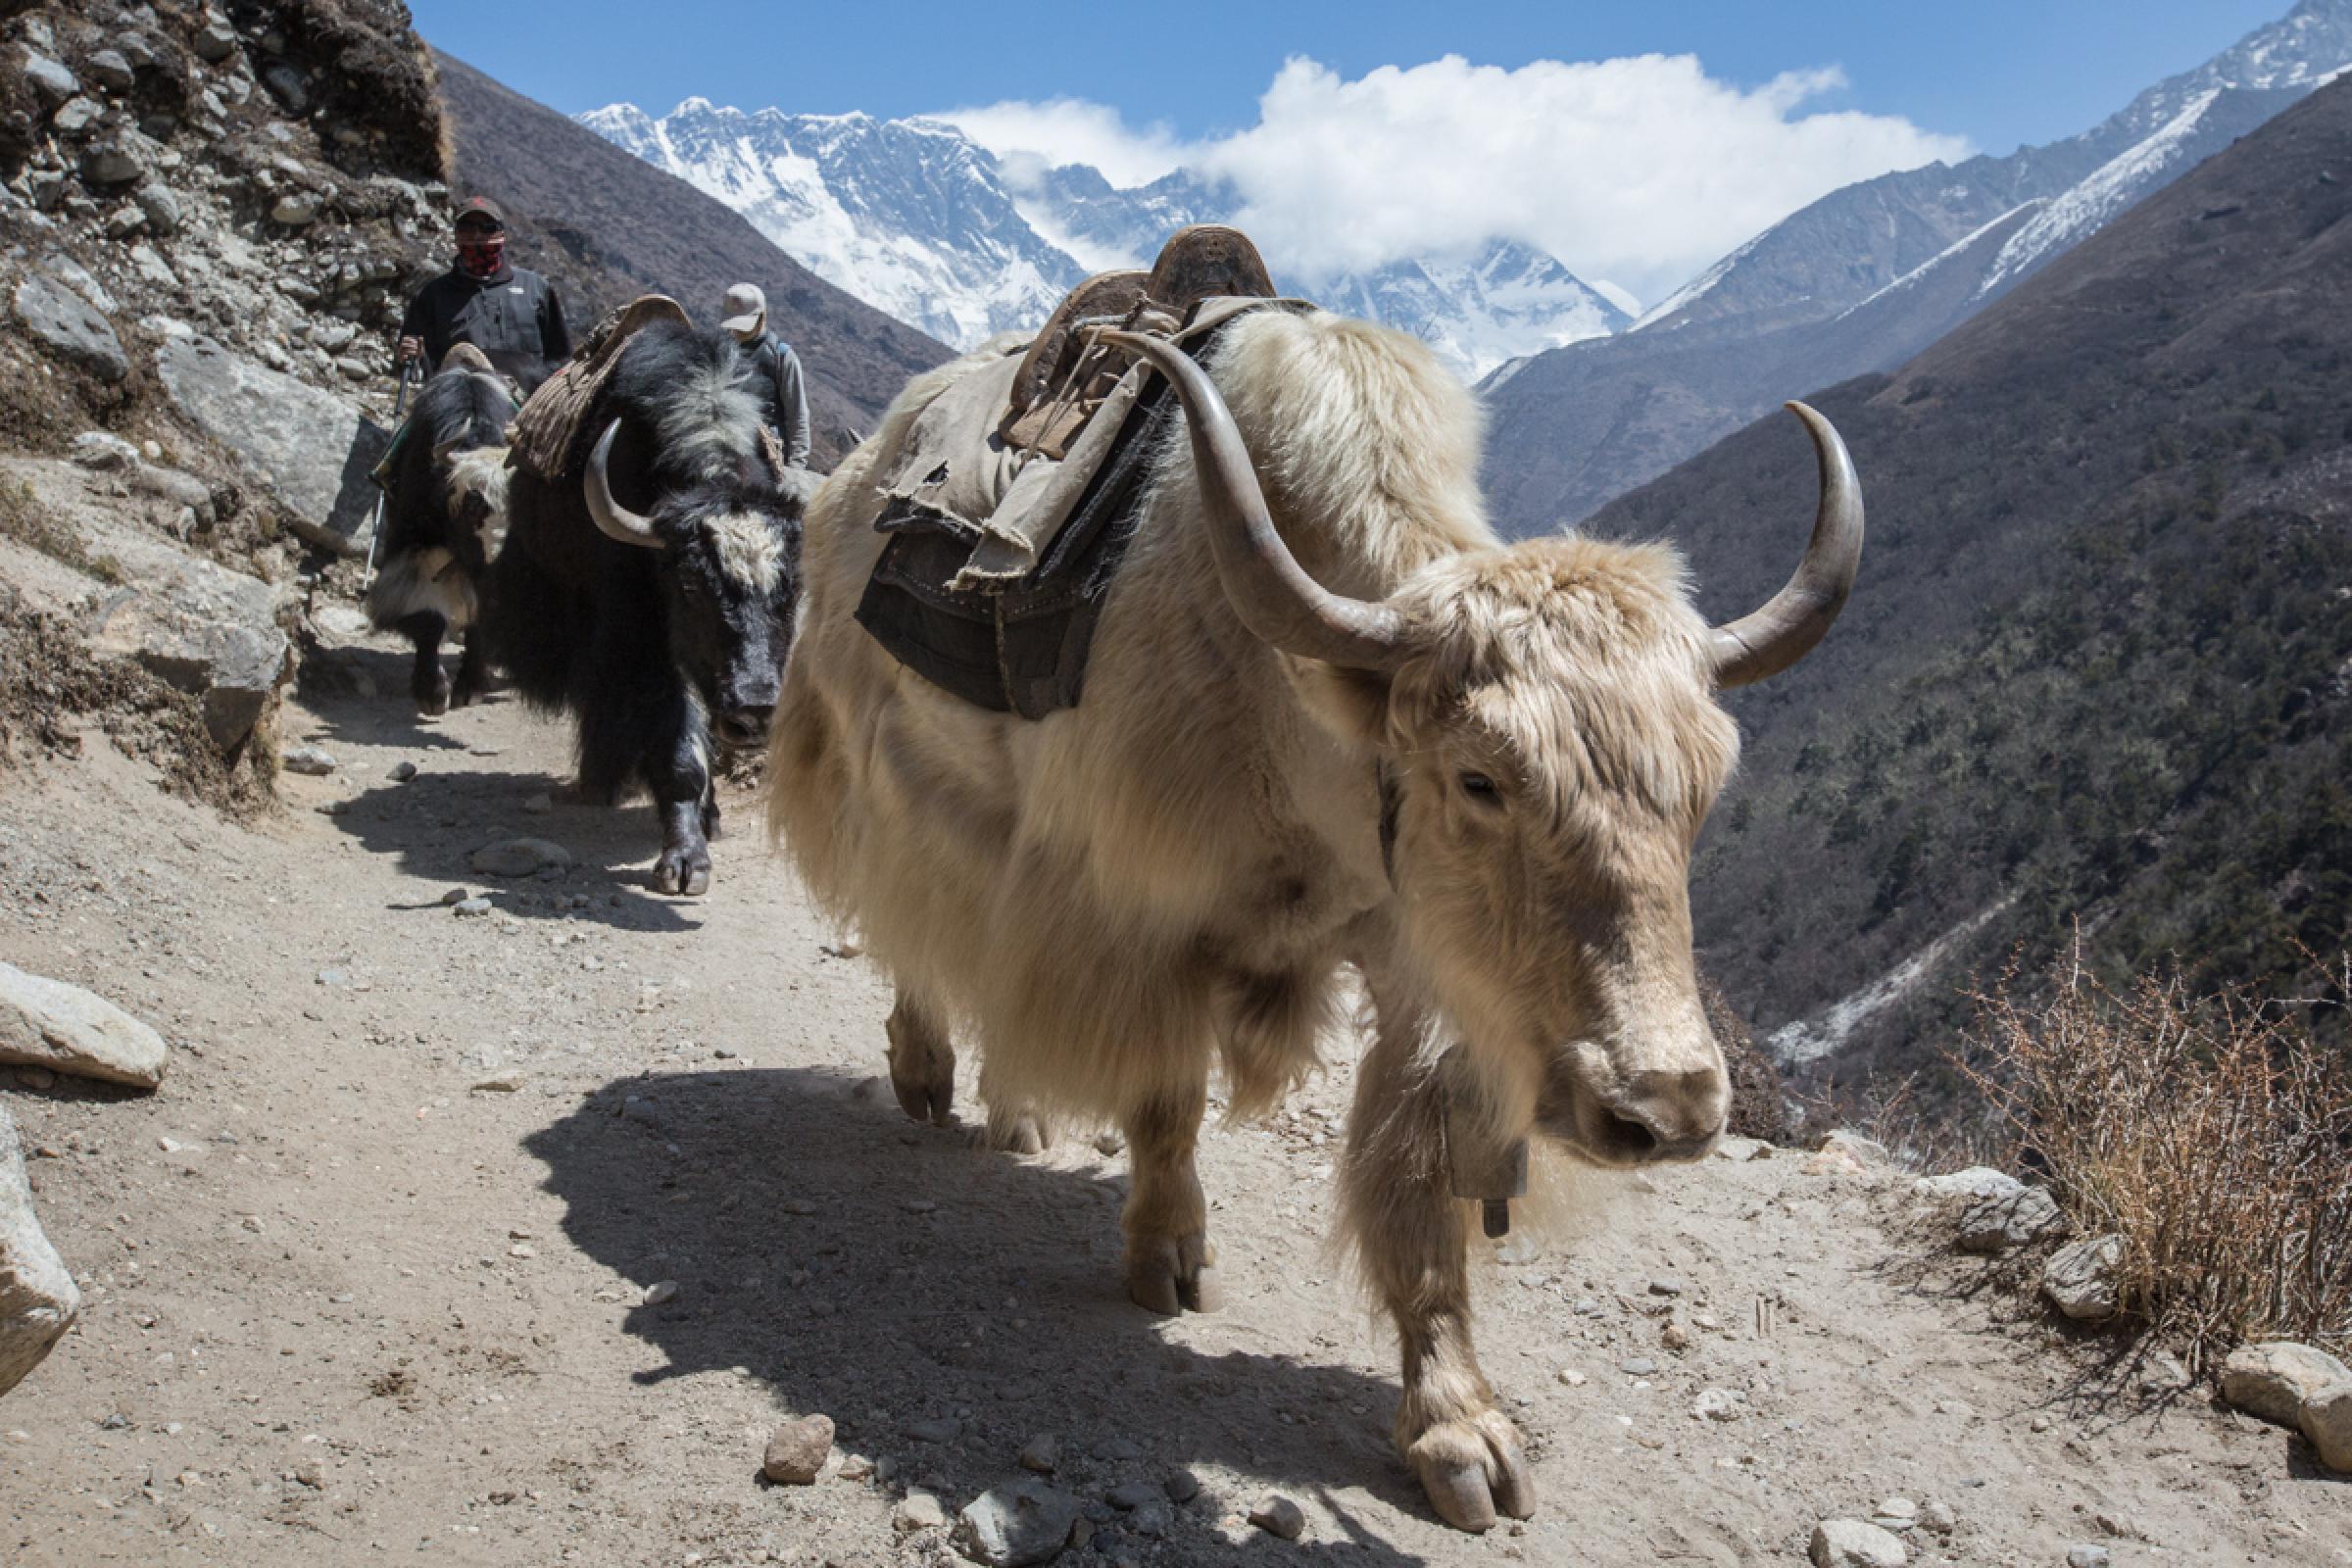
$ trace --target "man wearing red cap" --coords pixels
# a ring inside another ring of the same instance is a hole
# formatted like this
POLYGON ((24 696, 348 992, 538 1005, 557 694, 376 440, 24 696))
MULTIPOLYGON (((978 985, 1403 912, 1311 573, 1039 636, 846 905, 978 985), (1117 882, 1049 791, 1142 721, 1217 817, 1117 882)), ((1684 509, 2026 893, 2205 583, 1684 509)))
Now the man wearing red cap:
POLYGON ((543 275, 513 266, 506 256, 506 223, 501 210, 487 198, 476 196, 460 205, 455 216, 457 254, 452 270, 428 283, 412 301, 402 322, 398 356, 404 364, 422 357, 429 374, 457 343, 471 343, 527 394, 572 352, 560 297, 543 275))

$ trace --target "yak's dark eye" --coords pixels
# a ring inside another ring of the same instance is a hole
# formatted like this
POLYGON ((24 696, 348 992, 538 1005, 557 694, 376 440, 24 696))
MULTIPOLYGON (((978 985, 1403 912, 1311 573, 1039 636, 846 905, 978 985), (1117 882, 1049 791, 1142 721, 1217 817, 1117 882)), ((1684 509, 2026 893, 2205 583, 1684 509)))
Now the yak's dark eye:
POLYGON ((1474 771, 1466 771, 1459 775, 1458 781, 1464 793, 1479 804, 1489 806, 1500 806, 1500 796, 1497 786, 1490 776, 1474 771))

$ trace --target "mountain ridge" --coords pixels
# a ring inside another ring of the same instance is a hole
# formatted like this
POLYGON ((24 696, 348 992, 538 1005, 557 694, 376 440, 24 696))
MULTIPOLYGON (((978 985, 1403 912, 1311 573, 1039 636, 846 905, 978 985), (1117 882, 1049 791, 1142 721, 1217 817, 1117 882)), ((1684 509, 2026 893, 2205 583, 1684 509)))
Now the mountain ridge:
POLYGON ((1879 176, 1826 196, 1748 240, 1639 319, 1628 333, 1542 354, 1488 384, 1493 419, 1488 475, 1498 524, 1519 536, 1572 523, 1803 388, 1892 368, 2019 284, 2139 199, 2271 118, 2352 60, 2352 0, 2301 0, 2290 13, 2197 67, 2149 87, 2093 128, 2056 143, 1879 176), (1962 251, 1974 269, 1975 288, 1944 286, 1907 301, 1886 294, 1890 285, 1927 268, 1952 265, 1962 251), (1993 255, 1967 246, 1971 237, 2033 201, 2043 207, 1993 255), (1823 328, 1878 295, 1866 354, 1856 333, 1823 328))
MULTIPOLYGON (((576 118, 597 135, 728 205, 819 275, 941 339, 969 347, 1000 331, 1034 329, 1086 275, 1110 267, 1149 266, 1169 233, 1189 223, 1229 220, 1241 204, 1235 193, 1183 168, 1140 186, 1118 188, 1090 165, 1074 164, 1014 175, 995 155, 945 121, 921 117, 888 121, 862 114, 816 116, 718 106, 698 95, 659 118, 632 104, 612 104, 576 118)), ((1535 246, 1492 237, 1455 254, 1404 258, 1368 270, 1325 276, 1299 271, 1279 254, 1266 257, 1280 286, 1419 335, 1467 380, 1515 356, 1615 330, 1629 318, 1622 307, 1535 246)))

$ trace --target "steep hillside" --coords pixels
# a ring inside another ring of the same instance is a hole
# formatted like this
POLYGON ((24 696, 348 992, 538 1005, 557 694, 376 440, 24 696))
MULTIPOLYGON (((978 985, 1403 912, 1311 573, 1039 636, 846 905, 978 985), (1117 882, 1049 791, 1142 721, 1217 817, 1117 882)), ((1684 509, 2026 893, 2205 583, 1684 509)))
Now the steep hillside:
POLYGON ((373 496, 366 476, 383 451, 394 397, 389 349, 405 293, 448 247, 448 208, 431 69, 402 5, 384 0, 231 0, 220 6, 79 3, 0 7, 0 766, 36 756, 82 757, 84 726, 161 766, 173 788, 220 803, 255 804, 269 792, 277 693, 293 672, 318 589, 357 581, 373 496))
POLYGON ((908 377, 950 357, 948 348, 835 287, 797 263, 722 203, 635 158, 568 119, 522 97, 451 56, 438 54, 440 83, 455 149, 454 178, 462 189, 492 194, 507 207, 522 261, 555 278, 584 319, 642 292, 665 292, 708 318, 731 282, 754 281, 766 291, 774 326, 806 362, 819 448, 837 456, 864 432, 908 377))
MULTIPOLYGON (((2294 980, 2305 968, 2296 945, 2339 950, 2352 912, 2352 316, 2343 311, 2352 264, 2352 82, 2328 87, 2132 212, 1894 374, 1851 381, 1815 396, 1849 438, 1868 495, 1873 532, 1854 605, 1822 650, 1795 671, 1735 699, 1750 740, 1743 778, 1710 829, 1695 870, 1704 961, 1786 1055, 1838 1065, 1905 1061, 1957 1011, 1954 986, 2017 947, 2037 958, 2082 932, 2093 961, 2116 971, 2177 956, 2200 981, 2294 980)), ((1687 546, 1718 615, 1752 604, 1788 568, 1789 514, 1811 490, 1811 461, 1791 421, 1763 420, 1593 517, 1596 531, 1673 535, 1687 546)))
POLYGON ((1506 529, 1523 534, 1570 523, 1804 388, 1892 368, 2016 286, 2119 214, 2290 104, 2352 59, 2352 0, 2301 0, 2290 14, 2194 70, 2153 86, 2089 132, 2047 146, 1895 173, 1839 190, 1766 230, 1646 315, 1628 335, 1571 345, 1509 368, 1488 383, 1494 415, 1489 480, 1498 515, 1506 529))

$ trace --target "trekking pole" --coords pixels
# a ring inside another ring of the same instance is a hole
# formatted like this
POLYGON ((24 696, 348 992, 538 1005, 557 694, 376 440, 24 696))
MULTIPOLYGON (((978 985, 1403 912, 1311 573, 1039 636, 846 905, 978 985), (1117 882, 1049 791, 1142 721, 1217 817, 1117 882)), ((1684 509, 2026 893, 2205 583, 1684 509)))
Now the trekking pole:
MULTIPOLYGON (((388 498, 388 491, 380 485, 370 523, 370 544, 363 580, 363 596, 371 588, 378 552, 383 519, 388 498)), ((405 411, 405 402, 416 362, 413 360, 404 363, 401 368, 395 405, 393 433, 397 437, 405 411)))

